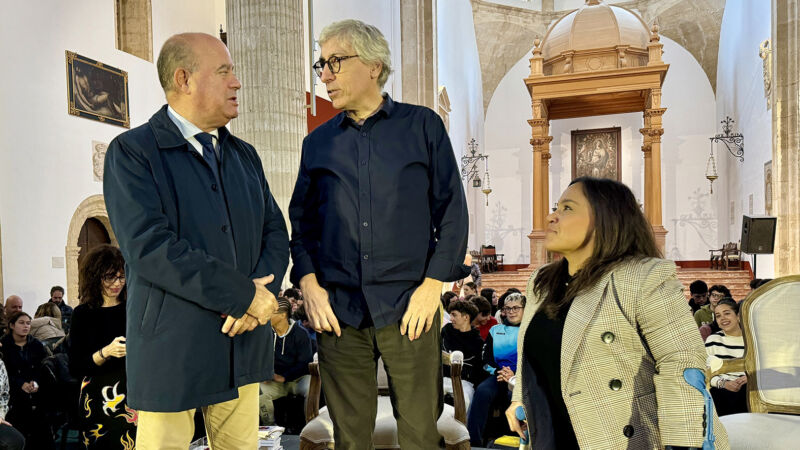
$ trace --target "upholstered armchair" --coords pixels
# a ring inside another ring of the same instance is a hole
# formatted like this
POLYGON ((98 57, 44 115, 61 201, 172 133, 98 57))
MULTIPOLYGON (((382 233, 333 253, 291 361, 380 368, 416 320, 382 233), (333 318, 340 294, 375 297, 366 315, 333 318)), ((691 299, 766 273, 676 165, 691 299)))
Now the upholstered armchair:
MULTIPOLYGON (((446 404, 437 423, 439 434, 443 437, 447 450, 470 450, 469 435, 466 426, 466 415, 461 378, 461 371, 463 363, 463 354, 459 350, 450 354, 449 361, 445 359, 445 364, 450 363, 453 386, 454 407, 446 404)), ((319 408, 321 385, 317 355, 315 355, 314 360, 309 366, 311 374, 311 381, 306 406, 306 425, 300 434, 300 450, 335 449, 332 423, 327 407, 319 408)), ((400 449, 397 434, 397 427, 389 395, 388 378, 381 358, 378 362, 378 404, 375 427, 373 433, 373 448, 378 449, 400 449)))
POLYGON ((747 397, 749 413, 728 415, 720 418, 728 434, 732 450, 743 449, 787 449, 800 447, 800 274, 776 279, 753 291, 740 305, 741 324, 745 343, 745 357, 723 360, 713 359, 707 372, 707 380, 718 374, 741 371, 747 374, 747 397))

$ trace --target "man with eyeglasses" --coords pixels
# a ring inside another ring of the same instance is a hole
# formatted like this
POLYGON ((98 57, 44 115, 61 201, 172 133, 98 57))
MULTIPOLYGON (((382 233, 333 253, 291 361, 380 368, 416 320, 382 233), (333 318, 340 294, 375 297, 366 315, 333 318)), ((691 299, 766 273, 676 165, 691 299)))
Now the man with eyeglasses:
POLYGON ((127 336, 128 404, 138 411, 137 449, 187 448, 194 433, 194 412, 201 407, 212 449, 248 449, 257 448, 259 382, 273 378, 273 327, 265 326, 277 308, 276 296, 289 261, 288 235, 283 217, 271 193, 255 148, 230 134, 225 125, 238 115, 237 91, 241 88, 228 50, 219 39, 203 33, 186 33, 170 37, 163 45, 156 65, 167 102, 146 124, 117 136, 110 145, 105 160, 104 195, 111 223, 125 258, 128 279, 127 336))
POLYGON ((431 109, 397 102, 381 91, 392 69, 387 41, 378 29, 359 21, 347 20, 329 25, 320 34, 321 57, 314 67, 339 114, 315 130, 304 139, 300 170, 289 209, 292 228, 292 282, 302 288, 306 311, 312 327, 319 332, 318 343, 321 376, 332 421, 337 449, 370 448, 376 413, 376 361, 381 355, 389 375, 400 445, 403 449, 438 449, 440 439, 435 425, 442 410, 442 391, 439 310, 443 282, 459 280, 469 275, 469 267, 462 264, 466 249, 468 222, 466 204, 458 167, 443 122, 431 109))

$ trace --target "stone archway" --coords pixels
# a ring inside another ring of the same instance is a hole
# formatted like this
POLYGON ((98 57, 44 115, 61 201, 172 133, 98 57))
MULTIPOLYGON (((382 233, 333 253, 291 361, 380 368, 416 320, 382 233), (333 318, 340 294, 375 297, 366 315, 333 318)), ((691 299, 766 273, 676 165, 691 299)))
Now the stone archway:
POLYGON ((103 195, 98 194, 89 197, 82 201, 74 213, 69 226, 67 240, 67 244, 65 248, 65 255, 67 278, 67 297, 69 305, 76 306, 78 303, 78 257, 81 249, 78 245, 79 236, 82 228, 87 219, 93 218, 101 222, 107 231, 113 245, 118 245, 116 238, 111 227, 106 208, 103 195))

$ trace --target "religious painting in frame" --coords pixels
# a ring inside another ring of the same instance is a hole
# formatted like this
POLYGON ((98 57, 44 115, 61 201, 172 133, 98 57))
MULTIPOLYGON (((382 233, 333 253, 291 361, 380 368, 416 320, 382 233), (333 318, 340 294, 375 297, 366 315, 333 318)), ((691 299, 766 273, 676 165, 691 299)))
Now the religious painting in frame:
POLYGON ((127 72, 66 50, 68 98, 68 110, 69 114, 120 126, 130 128, 128 88, 128 76, 127 72))
POLYGON ((773 189, 772 166, 772 159, 764 164, 764 181, 765 203, 765 213, 768 217, 772 215, 773 197, 773 189))
POLYGON ((572 179, 584 176, 589 176, 597 178, 606 178, 621 181, 621 127, 584 130, 575 130, 571 131, 572 141, 572 179))

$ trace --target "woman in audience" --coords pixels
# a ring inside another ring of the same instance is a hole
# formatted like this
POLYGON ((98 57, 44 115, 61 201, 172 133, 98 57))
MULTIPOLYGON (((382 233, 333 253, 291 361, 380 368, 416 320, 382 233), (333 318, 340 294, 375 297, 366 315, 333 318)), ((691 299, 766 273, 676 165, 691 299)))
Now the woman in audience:
POLYGON ((5 420, 9 410, 9 403, 10 391, 8 374, 4 363, 0 359, 0 450, 22 450, 25 446, 25 439, 23 435, 13 427, 11 423, 5 420))
POLYGON ((508 296, 514 293, 522 293, 519 289, 511 287, 507 289, 498 299, 497 306, 497 310, 494 315, 498 323, 503 322, 505 316, 502 310, 503 306, 504 306, 505 300, 508 296))
POLYGON ((51 302, 47 302, 39 306, 31 323, 31 328, 30 335, 41 341, 52 351, 54 344, 64 337, 65 333, 62 329, 61 312, 57 305, 51 302))
POLYGON ((495 289, 491 288, 484 288, 480 290, 479 295, 483 297, 489 301, 492 307, 491 314, 493 317, 498 310, 497 304, 499 299, 495 289))
POLYGON ((2 345, 3 357, 8 373, 10 388, 10 408, 6 417, 11 424, 24 436, 26 449, 37 450, 54 448, 53 435, 45 416, 46 411, 42 406, 47 402, 40 391, 41 385, 46 382, 41 369, 42 362, 48 355, 46 348, 40 341, 30 336, 31 318, 27 313, 19 311, 13 314, 8 321, 8 332, 0 341, 2 345))
POLYGON ((703 372, 706 354, 691 315, 673 313, 687 308, 682 286, 676 277, 675 263, 661 259, 650 225, 631 190, 615 180, 583 177, 574 180, 559 199, 557 210, 548 216, 545 249, 563 255, 563 259, 544 266, 532 274, 526 289, 532 304, 526 309, 520 330, 518 371, 511 406, 505 411, 510 428, 521 435, 526 424, 516 418, 516 408, 524 406, 534 448, 631 448, 702 447, 707 434, 701 418, 712 419, 717 448, 728 448, 727 436, 716 414, 705 409, 703 372))
POLYGON ((510 394, 508 383, 511 378, 515 376, 517 368, 517 338, 526 302, 525 296, 514 293, 505 298, 504 311, 507 320, 502 324, 495 325, 488 334, 483 350, 482 358, 488 377, 477 387, 468 416, 467 425, 470 436, 470 441, 473 446, 482 446, 486 444, 485 428, 492 405, 499 401, 507 405, 510 394))
POLYGON ((71 345, 69 351, 70 372, 77 379, 82 379, 79 401, 83 419, 80 431, 80 439, 88 449, 129 449, 135 442, 137 413, 127 406, 127 396, 125 364, 126 348, 125 340, 126 308, 126 283, 123 257, 119 249, 110 245, 101 245, 91 250, 82 261, 79 274, 79 292, 80 304, 74 309, 70 334, 71 345))
MULTIPOLYGON (((732 298, 725 298, 718 302, 714 311, 715 318, 721 330, 709 336, 705 343, 706 350, 708 355, 723 359, 739 358, 744 356, 744 344, 738 314, 739 305, 732 298)), ((710 380, 711 392, 717 412, 721 416, 738 413, 747 412, 746 386, 747 378, 744 372, 733 372, 719 375, 714 377, 710 380)))
MULTIPOLYGON (((473 328, 471 324, 478 313, 477 309, 471 302, 463 301, 454 301, 447 308, 451 321, 443 327, 441 332, 443 352, 450 354, 454 351, 461 351, 464 356, 461 375, 465 404, 468 412, 474 392, 474 386, 482 380, 481 374, 482 358, 481 354, 484 343, 477 329, 473 328)), ((444 394, 453 394, 452 380, 450 376, 450 365, 444 365, 444 394)))
POLYGON ((447 312, 450 304, 455 301, 459 300, 458 296, 455 292, 451 291, 446 291, 441 294, 440 300, 442 305, 441 314, 441 325, 443 326, 450 323, 450 317, 447 312))

